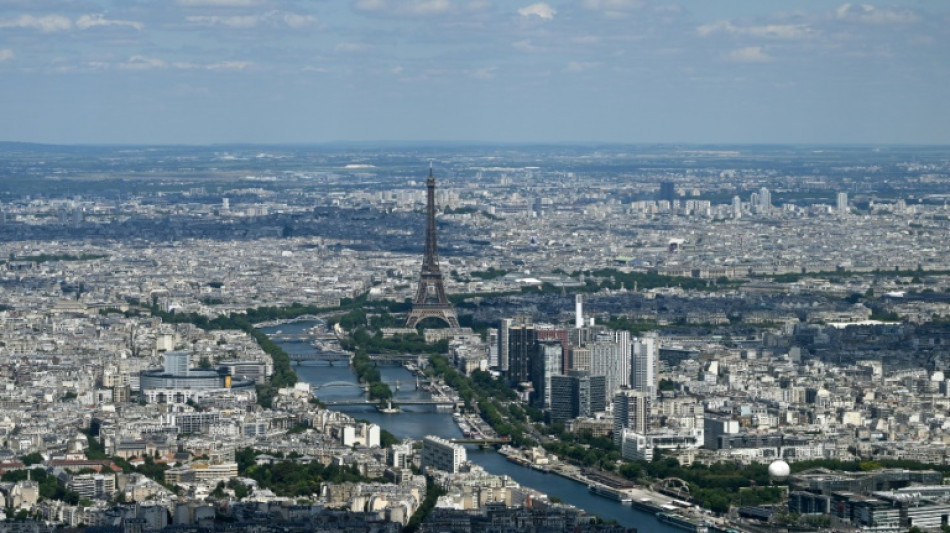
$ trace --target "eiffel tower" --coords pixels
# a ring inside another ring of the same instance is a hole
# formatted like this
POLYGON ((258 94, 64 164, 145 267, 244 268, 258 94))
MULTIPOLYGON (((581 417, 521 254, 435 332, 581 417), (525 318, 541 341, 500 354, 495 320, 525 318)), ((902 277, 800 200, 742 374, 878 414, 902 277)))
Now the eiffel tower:
POLYGON ((439 266, 435 214, 435 180, 430 162, 430 170, 427 182, 427 196, 425 250, 418 288, 412 307, 407 319, 407 327, 414 328, 421 321, 427 318, 439 318, 453 328, 460 328, 456 312, 446 297, 442 274, 439 266))

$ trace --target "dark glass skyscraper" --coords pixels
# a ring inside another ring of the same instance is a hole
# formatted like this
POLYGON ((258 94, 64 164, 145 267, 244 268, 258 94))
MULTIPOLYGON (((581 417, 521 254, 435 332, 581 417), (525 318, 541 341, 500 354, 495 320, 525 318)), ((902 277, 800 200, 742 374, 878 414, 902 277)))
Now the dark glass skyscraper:
POLYGON ((512 386, 516 386, 520 383, 531 382, 531 368, 532 362, 537 356, 538 351, 537 336, 534 324, 513 324, 508 331, 508 367, 507 380, 512 386))
POLYGON ((588 372, 578 371, 573 371, 565 375, 551 376, 551 402, 549 411, 551 422, 557 422, 579 417, 589 417, 598 412, 606 411, 605 376, 590 376, 588 372))
POLYGON ((533 403, 540 408, 549 408, 551 403, 551 377, 562 374, 563 345, 556 339, 542 340, 537 341, 538 347, 535 357, 532 361, 532 380, 534 392, 533 403))
POLYGON ((676 198, 675 189, 674 183, 669 181, 664 181, 660 183, 660 188, 657 200, 663 201, 667 201, 672 203, 676 198))

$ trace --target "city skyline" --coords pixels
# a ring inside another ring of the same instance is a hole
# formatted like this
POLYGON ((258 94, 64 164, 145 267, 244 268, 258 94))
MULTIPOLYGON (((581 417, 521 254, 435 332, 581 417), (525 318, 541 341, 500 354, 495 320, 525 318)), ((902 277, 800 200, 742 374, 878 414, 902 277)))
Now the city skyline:
POLYGON ((756 147, 691 149, 680 146, 399 147, 47 147, 0 144, 4 184, 0 209, 0 385, 4 515, 24 531, 78 530, 159 532, 365 530, 394 533, 419 525, 420 533, 462 527, 481 532, 514 521, 563 525, 562 531, 612 533, 760 529, 747 520, 804 528, 833 522, 897 533, 911 526, 937 531, 950 510, 947 443, 950 438, 950 266, 946 254, 948 151, 945 147, 756 147), (457 327, 408 329, 420 297, 457 327), (439 161, 423 184, 422 153, 439 161))
POLYGON ((942 52, 947 49, 949 6, 932 1, 855 3, 799 2, 792 9, 780 2, 744 2, 733 5, 615 0, 501 2, 437 0, 296 3, 282 0, 179 0, 173 3, 82 0, 75 2, 5 2, 0 8, 0 89, 0 140, 74 144, 316 143, 338 141, 370 141, 698 143, 939 144, 950 142, 944 125, 950 115, 942 97, 950 72, 942 52))

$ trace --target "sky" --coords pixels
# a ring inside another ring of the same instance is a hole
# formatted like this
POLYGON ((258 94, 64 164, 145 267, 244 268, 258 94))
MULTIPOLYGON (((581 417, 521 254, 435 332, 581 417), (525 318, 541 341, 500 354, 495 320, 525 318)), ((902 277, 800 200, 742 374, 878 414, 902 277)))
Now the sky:
POLYGON ((68 144, 142 144, 315 143, 337 141, 456 141, 532 143, 608 142, 625 143, 693 143, 950 144, 950 3, 945 0, 857 3, 824 0, 570 0, 0 0, 0 140, 68 144))

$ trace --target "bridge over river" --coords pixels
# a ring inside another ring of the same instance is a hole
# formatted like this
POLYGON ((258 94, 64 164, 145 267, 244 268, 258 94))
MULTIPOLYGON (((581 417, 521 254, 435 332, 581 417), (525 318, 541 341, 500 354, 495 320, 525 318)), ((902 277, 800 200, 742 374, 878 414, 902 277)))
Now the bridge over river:
MULTIPOLYGON (((454 409, 457 403, 451 400, 418 399, 416 400, 401 400, 394 402, 397 405, 430 405, 435 406, 440 409, 454 409)), ((379 401, 360 399, 347 399, 345 400, 327 401, 323 402, 327 407, 346 406, 361 406, 359 405, 375 406, 379 405, 379 401)))
MULTIPOLYGON (((359 388, 365 391, 370 387, 366 384, 347 381, 333 381, 317 385, 313 385, 312 390, 316 391, 321 389, 344 388, 359 388)), ((397 390, 403 384, 398 380, 394 381, 382 381, 391 387, 395 387, 397 390)))
POLYGON ((484 445, 501 445, 510 443, 510 437, 504 436, 506 437, 496 437, 492 438, 488 437, 482 438, 463 438, 449 439, 451 443, 460 444, 471 444, 483 446, 484 445))
POLYGON ((336 362, 346 362, 348 365, 351 361, 353 354, 346 352, 318 351, 303 353, 289 353, 288 356, 291 361, 299 364, 303 362, 318 361, 327 361, 331 363, 336 362))
POLYGON ((305 331, 303 332, 287 333, 281 332, 269 334, 269 337, 275 342, 304 342, 312 340, 316 337, 314 334, 305 331))
MULTIPOLYGON (((447 398, 442 397, 433 399, 399 399, 394 401, 399 405, 431 405, 435 406, 439 409, 455 409, 457 402, 447 398)), ((363 398, 348 398, 350 399, 328 400, 321 400, 327 407, 342 406, 378 405, 380 401, 363 398)), ((343 388, 354 387, 363 389, 364 392, 368 392, 368 385, 346 381, 332 381, 319 385, 313 386, 314 393, 322 389, 343 388)), ((403 382, 399 380, 393 381, 382 381, 397 391, 402 387, 413 382, 403 382)), ((415 385, 417 389, 421 386, 424 380, 417 379, 415 385)))
MULTIPOLYGON (((291 361, 297 363, 315 361, 342 362, 351 363, 353 355, 351 352, 320 350, 318 349, 313 352, 297 352, 288 354, 291 361)), ((410 354, 369 354, 370 360, 377 364, 388 364, 403 365, 407 363, 411 363, 421 367, 424 367, 428 361, 426 356, 410 354)))

